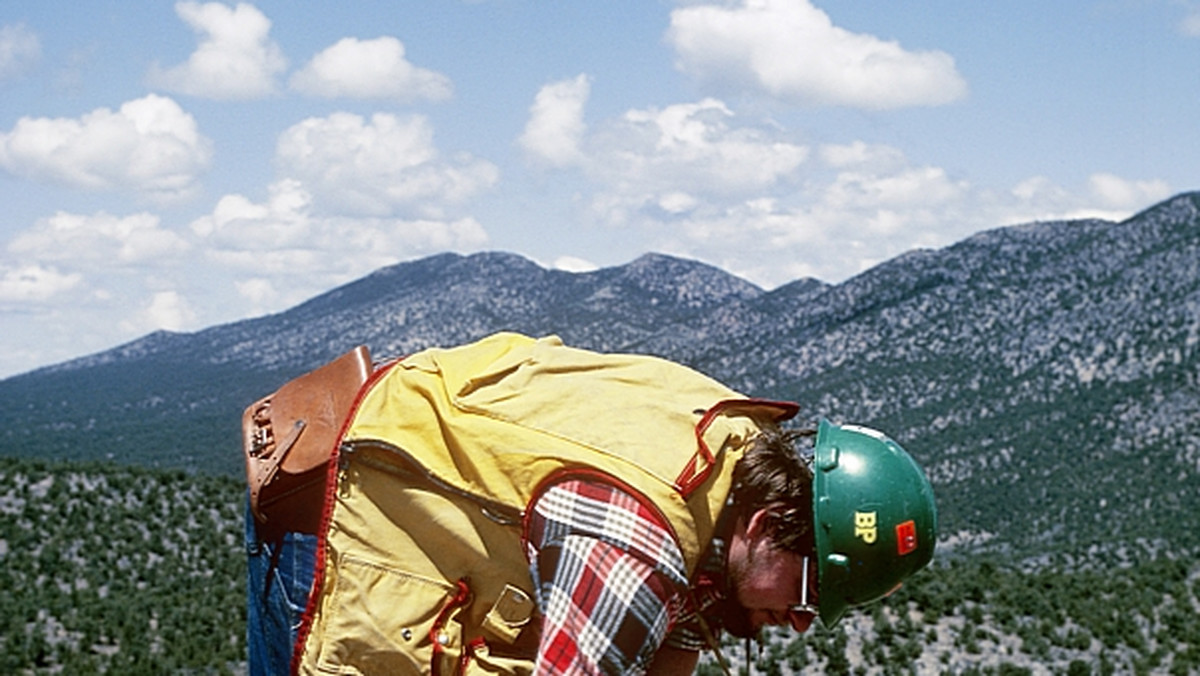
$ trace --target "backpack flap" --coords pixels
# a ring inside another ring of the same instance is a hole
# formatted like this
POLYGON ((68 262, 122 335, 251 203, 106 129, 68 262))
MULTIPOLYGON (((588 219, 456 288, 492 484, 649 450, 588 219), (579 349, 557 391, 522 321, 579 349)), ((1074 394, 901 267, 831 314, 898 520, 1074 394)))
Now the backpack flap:
POLYGON ((250 405, 243 414, 243 444, 251 509, 257 519, 265 524, 289 511, 319 509, 321 488, 324 480, 323 468, 336 449, 343 424, 351 412, 359 391, 373 370, 367 347, 360 346, 324 366, 290 381, 274 393, 250 405), (297 499, 305 504, 295 504, 297 499))

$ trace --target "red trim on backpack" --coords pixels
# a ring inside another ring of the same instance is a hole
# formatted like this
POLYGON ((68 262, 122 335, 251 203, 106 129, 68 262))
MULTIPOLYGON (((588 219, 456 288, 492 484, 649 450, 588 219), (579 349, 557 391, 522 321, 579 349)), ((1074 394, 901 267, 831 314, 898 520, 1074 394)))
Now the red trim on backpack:
POLYGON ((332 517, 337 485, 341 442, 347 433, 359 407, 367 394, 382 376, 403 360, 399 359, 376 369, 359 390, 349 413, 344 421, 326 466, 326 479, 325 496, 320 527, 318 531, 318 541, 313 578, 304 614, 299 627, 289 670, 294 676, 298 672, 305 646, 315 618, 320 592, 324 582, 327 554, 327 536, 332 517))
POLYGON ((715 418, 731 409, 747 407, 763 407, 780 409, 773 420, 777 422, 789 419, 797 414, 800 405, 792 402, 758 399, 731 399, 718 402, 706 411, 695 427, 695 436, 697 444, 697 450, 674 483, 675 488, 685 499, 709 477, 715 465, 715 456, 704 440, 704 435, 715 418), (704 469, 697 469, 698 461, 702 458, 705 463, 704 469))
MULTIPOLYGON (((431 660, 430 669, 431 676, 441 676, 440 664, 442 655, 445 651, 445 647, 439 640, 442 628, 446 625, 452 612, 457 609, 470 603, 471 597, 471 590, 465 577, 456 582, 457 590, 453 598, 443 607, 434 623, 431 627, 428 636, 431 642, 433 654, 431 660)), ((460 654, 458 673, 461 673, 469 654, 465 651, 460 654)))
POLYGON ((474 659, 476 652, 482 648, 487 648, 488 644, 484 637, 480 636, 472 640, 466 645, 460 658, 459 670, 458 674, 464 674, 471 660, 474 659))

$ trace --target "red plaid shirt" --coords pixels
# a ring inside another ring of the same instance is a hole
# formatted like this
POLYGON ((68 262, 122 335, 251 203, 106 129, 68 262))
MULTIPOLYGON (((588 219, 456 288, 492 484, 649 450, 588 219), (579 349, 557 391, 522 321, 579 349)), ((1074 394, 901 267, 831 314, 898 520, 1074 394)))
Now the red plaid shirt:
POLYGON ((670 533, 656 513, 625 492, 602 482, 569 481, 551 487, 532 507, 527 547, 539 605, 544 616, 535 674, 624 674, 645 672, 662 644, 697 651, 705 646, 694 624, 695 614, 688 601, 688 582, 682 554, 670 533))

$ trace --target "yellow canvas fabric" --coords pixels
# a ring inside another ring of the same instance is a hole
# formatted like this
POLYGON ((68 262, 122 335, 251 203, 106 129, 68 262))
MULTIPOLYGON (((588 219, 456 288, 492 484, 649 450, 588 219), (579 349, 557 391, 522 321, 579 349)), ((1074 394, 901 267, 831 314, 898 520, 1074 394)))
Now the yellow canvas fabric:
POLYGON ((537 491, 551 481, 577 473, 621 484, 660 512, 678 540, 690 575, 711 536, 728 491, 733 466, 763 422, 791 412, 776 405, 750 400, 701 374, 665 360, 645 356, 600 354, 564 346, 555 336, 538 340, 514 334, 498 334, 468 346, 420 352, 389 368, 362 398, 345 436, 338 482, 326 544, 325 575, 301 666, 304 673, 525 673, 531 665, 525 660, 536 641, 536 620, 531 581, 521 540, 521 518, 537 491), (469 591, 468 600, 455 602, 460 588, 469 591))

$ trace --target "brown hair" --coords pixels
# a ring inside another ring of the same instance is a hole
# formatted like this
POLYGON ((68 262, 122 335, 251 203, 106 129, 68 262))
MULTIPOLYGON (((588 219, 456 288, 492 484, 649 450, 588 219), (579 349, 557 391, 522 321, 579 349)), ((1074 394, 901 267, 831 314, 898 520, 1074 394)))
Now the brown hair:
POLYGON ((731 496, 736 515, 748 518, 757 510, 769 508, 767 526, 772 541, 779 549, 804 554, 811 552, 814 545, 812 491, 813 476, 809 463, 801 451, 801 441, 810 443, 816 431, 810 429, 798 430, 786 430, 770 425, 764 427, 734 468, 731 496))

